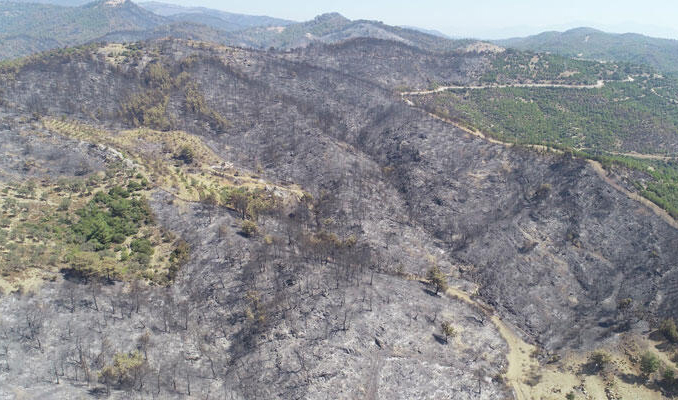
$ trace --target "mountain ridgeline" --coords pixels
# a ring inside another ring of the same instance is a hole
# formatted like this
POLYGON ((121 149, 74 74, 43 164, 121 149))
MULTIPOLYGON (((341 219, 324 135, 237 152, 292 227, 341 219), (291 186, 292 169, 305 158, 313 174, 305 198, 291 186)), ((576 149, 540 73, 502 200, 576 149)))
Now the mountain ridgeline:
POLYGON ((392 27, 375 21, 351 21, 338 14, 325 14, 311 21, 300 23, 268 17, 243 15, 202 8, 187 8, 152 2, 144 3, 140 6, 129 0, 101 0, 79 6, 60 6, 56 5, 18 2, 0 2, 0 60, 24 56, 51 49, 94 42, 129 42, 167 37, 173 37, 205 41, 222 44, 267 49, 271 47, 289 49, 304 46, 314 42, 333 43, 356 37, 371 37, 398 41, 431 50, 446 51, 465 46, 476 41, 454 41, 407 28, 392 27))

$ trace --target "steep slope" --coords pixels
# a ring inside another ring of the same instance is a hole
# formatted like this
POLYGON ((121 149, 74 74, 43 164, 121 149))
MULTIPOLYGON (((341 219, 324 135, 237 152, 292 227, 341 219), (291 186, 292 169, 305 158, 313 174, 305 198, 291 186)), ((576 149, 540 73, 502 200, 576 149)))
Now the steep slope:
POLYGON ((632 63, 648 65, 666 73, 678 73, 678 40, 655 38, 633 33, 617 34, 612 34, 589 28, 577 28, 563 32, 545 32, 534 36, 493 41, 501 46, 527 50, 544 52, 546 51, 571 57, 581 57, 589 59, 632 63))

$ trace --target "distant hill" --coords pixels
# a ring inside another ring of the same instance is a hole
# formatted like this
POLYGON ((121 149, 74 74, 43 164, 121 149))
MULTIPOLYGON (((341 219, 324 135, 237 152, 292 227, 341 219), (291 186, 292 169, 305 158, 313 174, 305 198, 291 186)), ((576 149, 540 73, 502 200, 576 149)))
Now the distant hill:
POLYGON ((230 37, 235 44, 243 46, 258 48, 267 48, 271 47, 287 49, 302 47, 314 42, 327 43, 334 43, 354 38, 365 37, 387 40, 391 40, 432 51, 447 51, 464 47, 476 41, 470 40, 453 40, 411 29, 391 26, 376 21, 360 20, 352 21, 337 13, 329 13, 321 15, 310 21, 291 25, 284 27, 260 27, 232 33, 230 37))
POLYGON ((443 33, 437 30, 431 29, 427 29, 414 26, 402 25, 399 27, 406 29, 414 30, 417 31, 431 35, 440 37, 448 39, 455 39, 455 37, 450 36, 443 33))
POLYGON ((360 20, 352 21, 337 13, 323 14, 310 21, 299 23, 263 16, 248 16, 201 8, 187 8, 155 2, 138 5, 129 0, 101 0, 82 6, 70 7, 48 4, 0 2, 0 60, 14 58, 56 48, 95 42, 128 42, 167 37, 173 37, 211 42, 226 45, 265 49, 271 48, 286 49, 305 47, 312 43, 335 43, 358 38, 369 38, 393 41, 433 52, 444 52, 464 48, 470 51, 481 52, 495 46, 473 40, 453 40, 412 29, 390 26, 377 21, 360 20))
POLYGON ((60 6, 73 7, 81 6, 91 2, 93 0, 11 0, 11 2, 18 3, 28 3, 47 4, 60 6))
POLYGON ((203 24, 224 31, 233 31, 262 26, 285 26, 295 23, 292 21, 264 16, 255 16, 231 13, 202 7, 186 7, 159 2, 143 2, 138 5, 147 10, 176 22, 189 22, 203 24))
POLYGON ((101 0, 78 7, 68 7, 44 4, 0 2, 0 58, 11 58, 25 55, 38 51, 84 43, 95 39, 114 31, 137 30, 147 30, 168 22, 164 18, 143 9, 128 0, 101 0))
POLYGON ((670 73, 678 73, 678 40, 664 39, 655 38, 633 33, 617 34, 606 33, 592 28, 577 28, 562 32, 546 32, 533 36, 494 41, 498 45, 523 50, 546 51, 572 57, 580 57, 590 59, 650 65, 660 71, 670 73))
POLYGON ((101 0, 78 6, 82 0, 49 0, 62 5, 49 4, 43 3, 30 3, 22 1, 0 2, 0 60, 14 58, 56 48, 76 45, 97 41, 135 41, 170 36, 228 44, 233 42, 226 32, 261 26, 285 26, 294 22, 263 16, 250 16, 230 13, 202 8, 187 8, 154 2, 145 4, 141 7, 129 0, 101 0))

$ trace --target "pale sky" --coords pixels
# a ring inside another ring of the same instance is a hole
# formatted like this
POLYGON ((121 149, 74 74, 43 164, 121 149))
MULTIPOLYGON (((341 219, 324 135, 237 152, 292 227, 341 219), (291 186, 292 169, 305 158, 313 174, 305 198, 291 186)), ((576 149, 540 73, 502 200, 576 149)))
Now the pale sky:
POLYGON ((491 0, 325 0, 161 0, 165 2, 190 6, 202 6, 237 13, 264 15, 301 21, 308 20, 319 14, 336 11, 351 19, 364 19, 379 20, 391 25, 408 25, 437 30, 452 36, 470 36, 490 39, 518 35, 525 35, 551 29, 561 30, 573 27, 588 26, 612 32, 633 32, 678 39, 678 0, 623 0, 611 1, 589 0, 517 0, 511 1, 491 0))

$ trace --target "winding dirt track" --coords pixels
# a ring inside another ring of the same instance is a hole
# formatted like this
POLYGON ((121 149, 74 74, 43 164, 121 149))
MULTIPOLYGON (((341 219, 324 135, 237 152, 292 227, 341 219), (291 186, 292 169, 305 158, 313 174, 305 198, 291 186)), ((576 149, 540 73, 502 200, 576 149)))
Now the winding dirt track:
POLYGON ((439 93, 449 90, 468 90, 489 89, 512 88, 558 88, 581 89, 598 89, 604 87, 606 80, 599 80, 596 84, 588 85, 555 84, 551 83, 537 83, 515 84, 504 84, 482 85, 458 86, 455 85, 451 86, 442 86, 435 89, 419 91, 401 92, 401 96, 412 96, 425 95, 439 93))
POLYGON ((569 84, 547 83, 535 83, 513 84, 496 84, 459 86, 461 85, 442 86, 435 89, 427 90, 404 92, 400 92, 401 96, 412 96, 425 95, 439 93, 449 90, 470 90, 489 89, 512 88, 557 88, 580 89, 599 89, 604 87, 607 82, 634 82, 635 79, 631 76, 623 80, 599 80, 594 84, 587 85, 583 84, 569 84))
POLYGON ((488 311, 487 307, 477 302, 467 293, 459 289, 450 286, 446 291, 447 295, 461 300, 484 311, 486 315, 496 327, 500 334, 507 343, 509 350, 507 355, 508 367, 505 376, 507 380, 512 387, 516 400, 530 400, 529 389, 523 380, 533 367, 538 367, 538 363, 531 356, 536 347, 527 343, 523 340, 495 314, 488 311))

